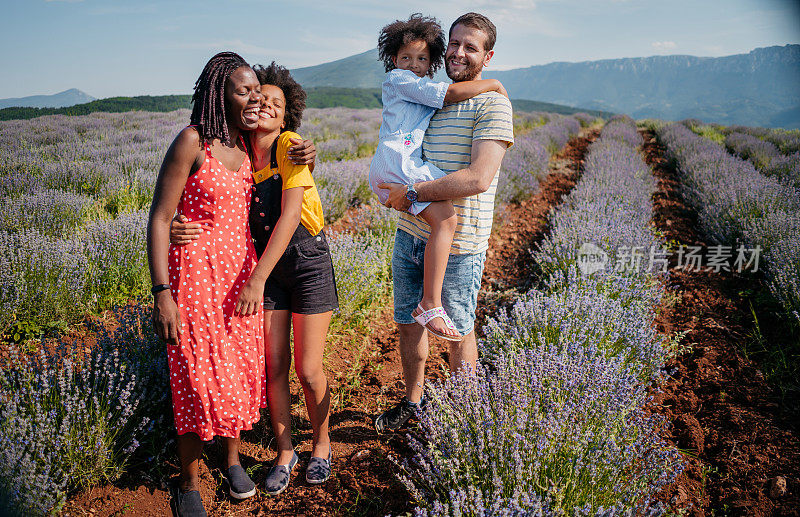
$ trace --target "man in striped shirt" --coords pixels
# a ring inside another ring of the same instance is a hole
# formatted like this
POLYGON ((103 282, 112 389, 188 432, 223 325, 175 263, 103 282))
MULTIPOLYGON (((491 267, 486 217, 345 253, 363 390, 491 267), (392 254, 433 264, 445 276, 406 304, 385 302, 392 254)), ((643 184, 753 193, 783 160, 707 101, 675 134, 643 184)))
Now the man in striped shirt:
MULTIPOLYGON (((497 174, 506 149, 513 144, 512 108, 509 99, 495 92, 488 92, 438 110, 431 120, 423 141, 424 158, 447 173, 446 177, 413 185, 385 184, 379 185, 390 190, 387 205, 402 211, 396 236, 392 265, 394 288, 394 318, 400 332, 400 352, 407 395, 395 406, 377 417, 375 424, 379 432, 399 429, 424 404, 423 391, 425 363, 429 350, 426 329, 416 323, 411 314, 422 296, 424 248, 431 229, 421 218, 405 212, 413 200, 424 201, 452 200, 458 221, 442 289, 443 306, 464 338, 459 342, 450 342, 449 367, 454 372, 465 364, 474 369, 477 359, 477 349, 474 331, 475 310, 492 223, 497 174)), ((445 60, 447 74, 454 82, 481 79, 482 69, 492 59, 497 30, 489 19, 477 13, 468 13, 458 18, 450 28, 445 60)))

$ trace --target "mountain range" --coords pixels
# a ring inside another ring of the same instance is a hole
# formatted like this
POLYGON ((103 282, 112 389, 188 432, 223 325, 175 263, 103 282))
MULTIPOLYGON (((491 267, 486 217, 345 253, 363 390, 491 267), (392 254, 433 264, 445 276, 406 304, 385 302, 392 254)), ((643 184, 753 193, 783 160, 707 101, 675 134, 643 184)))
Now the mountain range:
MULTIPOLYGON (((500 79, 512 98, 542 101, 570 106, 630 114, 635 118, 660 118, 670 120, 697 118, 709 122, 793 128, 800 127, 800 44, 753 49, 750 53, 718 57, 704 57, 677 55, 613 59, 572 63, 558 62, 505 71, 487 71, 483 77, 500 79)), ((328 63, 293 70, 292 75, 305 87, 330 86, 369 88, 379 87, 385 74, 375 48, 366 52, 328 63)), ((435 78, 445 80, 442 72, 435 78)))
MULTIPOLYGON (((669 120, 692 118, 729 125, 733 124, 791 128, 800 128, 800 44, 756 48, 748 53, 719 57, 704 57, 677 55, 611 59, 571 63, 558 62, 504 71, 486 71, 483 77, 500 79, 513 99, 524 99, 580 109, 629 114, 635 118, 659 118, 669 120)), ((380 98, 375 91, 382 83, 385 73, 376 48, 365 52, 327 63, 292 70, 292 74, 312 95, 321 99, 320 105, 374 105, 380 98)), ((40 108, 56 108, 87 103, 95 99, 76 88, 56 94, 0 100, 0 109, 12 106, 30 106, 40 108)), ((448 80, 441 70, 434 79, 442 81, 448 80)), ((9 113, 7 117, 16 118, 16 114, 9 113)), ((146 97, 151 104, 155 98, 146 97)))
POLYGON ((12 98, 0 99, 0 108, 15 107, 61 108, 89 102, 95 100, 95 98, 78 89, 72 88, 56 94, 48 95, 39 95, 16 98, 12 98))

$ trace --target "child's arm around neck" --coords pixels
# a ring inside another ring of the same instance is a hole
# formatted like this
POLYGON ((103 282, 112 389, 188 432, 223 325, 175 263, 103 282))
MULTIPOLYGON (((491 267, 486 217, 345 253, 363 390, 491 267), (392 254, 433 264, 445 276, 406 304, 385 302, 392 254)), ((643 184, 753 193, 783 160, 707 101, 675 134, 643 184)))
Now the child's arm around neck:
POLYGON ((495 91, 507 97, 507 92, 499 81, 495 79, 483 79, 479 80, 463 81, 454 83, 449 86, 444 100, 445 104, 450 104, 466 100, 486 92, 495 91))

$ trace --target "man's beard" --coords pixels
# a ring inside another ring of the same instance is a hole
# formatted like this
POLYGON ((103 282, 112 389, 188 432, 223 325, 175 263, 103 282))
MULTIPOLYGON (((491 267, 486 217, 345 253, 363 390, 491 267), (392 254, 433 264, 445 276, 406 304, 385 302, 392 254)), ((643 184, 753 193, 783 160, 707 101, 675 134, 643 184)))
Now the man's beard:
POLYGON ((472 80, 480 74, 482 70, 482 66, 480 64, 467 61, 467 66, 456 74, 451 69, 449 60, 447 60, 445 64, 447 76, 453 81, 458 82, 472 80))

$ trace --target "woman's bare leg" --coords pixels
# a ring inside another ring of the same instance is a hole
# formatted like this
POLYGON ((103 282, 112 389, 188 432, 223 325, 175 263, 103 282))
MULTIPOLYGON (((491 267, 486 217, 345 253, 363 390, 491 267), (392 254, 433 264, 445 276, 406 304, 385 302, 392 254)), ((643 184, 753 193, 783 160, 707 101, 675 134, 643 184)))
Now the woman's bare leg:
POLYGON ((234 465, 240 465, 239 450, 240 438, 222 437, 222 440, 226 457, 225 467, 229 468, 234 465))
MULTIPOLYGON (((426 245, 424 259, 423 297, 420 304, 423 309, 428 310, 442 305, 442 288, 446 269, 457 223, 455 211, 450 201, 432 202, 428 207, 419 214, 431 228, 431 233, 426 245)), ((436 318, 429 323, 434 329, 441 333, 456 336, 460 335, 448 329, 441 318, 436 318)))
POLYGON ((202 454, 203 444, 198 435, 194 433, 186 433, 178 436, 177 441, 177 446, 181 467, 179 486, 180 490, 184 492, 192 490, 199 490, 199 462, 202 454))
POLYGON ((312 456, 327 459, 330 449, 329 429, 330 391, 323 366, 323 353, 329 325, 332 315, 332 310, 324 313, 308 315, 293 314, 293 326, 295 349, 295 369, 304 391, 306 405, 313 431, 313 447, 312 456))
POLYGON ((264 332, 266 348, 267 388, 268 405, 272 427, 276 440, 277 464, 288 464, 291 460, 294 451, 291 438, 291 424, 289 374, 291 359, 289 338, 290 324, 290 311, 282 310, 269 311, 264 310, 264 332))

